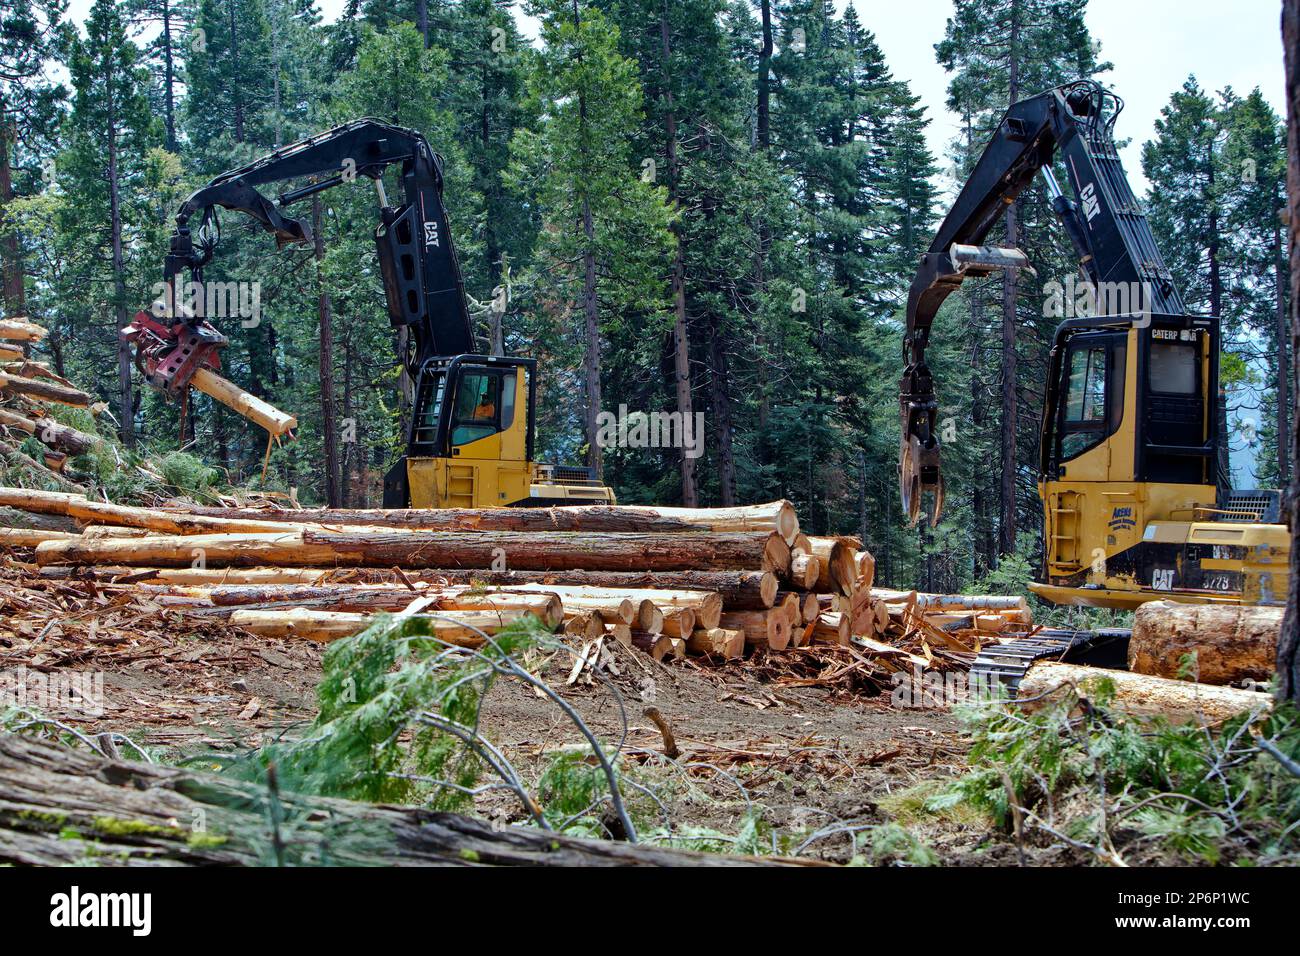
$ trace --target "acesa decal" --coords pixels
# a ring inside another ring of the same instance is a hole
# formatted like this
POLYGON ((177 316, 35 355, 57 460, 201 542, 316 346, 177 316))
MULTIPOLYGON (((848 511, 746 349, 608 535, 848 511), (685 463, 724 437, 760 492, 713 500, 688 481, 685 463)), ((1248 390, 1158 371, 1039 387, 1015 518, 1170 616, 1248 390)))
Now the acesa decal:
POLYGON ((1132 530, 1136 525, 1133 508, 1132 506, 1118 506, 1113 509, 1109 524, 1110 530, 1115 531, 1123 530, 1124 531, 1132 530))

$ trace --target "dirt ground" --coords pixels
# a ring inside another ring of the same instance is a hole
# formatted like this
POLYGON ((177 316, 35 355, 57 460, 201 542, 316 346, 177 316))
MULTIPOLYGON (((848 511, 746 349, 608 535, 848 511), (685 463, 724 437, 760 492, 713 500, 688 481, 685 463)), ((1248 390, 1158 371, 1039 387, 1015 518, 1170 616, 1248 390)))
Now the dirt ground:
MULTIPOLYGON (((750 807, 759 808, 776 847, 789 851, 815 836, 800 852, 841 863, 856 855, 872 858, 869 827, 900 820, 945 862, 997 863, 1006 848, 983 821, 934 816, 920 810, 920 796, 961 772, 966 744, 955 719, 948 710, 893 706, 888 691, 870 696, 870 686, 790 686, 814 680, 823 664, 805 660, 801 678, 788 657, 715 665, 693 658, 661 665, 640 652, 619 647, 601 680, 566 682, 574 660, 569 652, 535 652, 527 664, 559 690, 603 741, 617 740, 623 731, 616 690, 628 722, 625 749, 636 779, 653 791, 656 798, 635 797, 645 827, 658 819, 679 835, 695 826, 734 835, 750 807), (668 720, 679 752, 674 762, 663 757, 664 738, 644 712, 652 704, 668 720)), ((61 719, 84 733, 123 732, 142 745, 177 757, 256 745, 274 736, 297 734, 313 717, 322 646, 255 637, 215 622, 197 624, 166 613, 167 626, 102 628, 88 633, 86 611, 40 618, 0 615, 0 676, 25 673, 30 687, 53 675, 102 672, 102 714, 67 711, 61 719)), ((556 705, 519 683, 501 682, 492 689, 483 709, 483 728, 527 780, 535 781, 556 749, 582 744, 578 730, 556 705)), ((523 819, 514 796, 498 791, 477 798, 477 812, 503 822, 523 819)))

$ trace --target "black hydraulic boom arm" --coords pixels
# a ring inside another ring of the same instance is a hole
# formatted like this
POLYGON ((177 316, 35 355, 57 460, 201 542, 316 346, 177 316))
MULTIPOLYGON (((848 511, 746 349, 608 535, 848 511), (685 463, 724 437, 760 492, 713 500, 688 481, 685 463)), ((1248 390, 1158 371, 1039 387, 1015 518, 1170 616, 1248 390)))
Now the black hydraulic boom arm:
POLYGON ((360 119, 331 129, 275 151, 243 167, 222 174, 187 198, 179 211, 164 268, 164 280, 174 293, 177 278, 186 273, 200 281, 203 267, 211 261, 219 238, 217 206, 249 215, 275 236, 278 245, 312 241, 309 222, 287 216, 283 210, 302 199, 363 176, 376 182, 381 204, 381 221, 375 235, 391 325, 410 328, 410 350, 403 359, 413 374, 430 357, 474 353, 476 348, 461 275, 442 199, 442 161, 420 133, 369 119, 360 119), (404 202, 391 207, 385 197, 382 178, 387 167, 399 164, 404 202), (272 183, 310 177, 315 181, 269 199, 258 188, 272 183), (196 214, 202 215, 196 235, 191 232, 189 221, 196 214))
POLYGON ((905 370, 900 383, 900 489, 904 510, 914 524, 919 518, 923 493, 933 494, 932 524, 942 512, 943 488, 936 429, 937 407, 932 376, 924 359, 933 321, 943 301, 969 276, 985 276, 1001 270, 1027 268, 1028 260, 1020 250, 983 247, 983 240, 1016 198, 1041 172, 1051 195, 1052 204, 1077 253, 1083 274, 1094 288, 1121 282, 1140 293, 1142 307, 1151 312, 1181 314, 1186 310, 1122 168, 1112 132, 1123 101, 1092 79, 1067 84, 1014 104, 1004 116, 922 260, 909 292, 904 347, 905 370), (1074 197, 1063 194, 1051 169, 1058 158, 1064 165, 1074 197))

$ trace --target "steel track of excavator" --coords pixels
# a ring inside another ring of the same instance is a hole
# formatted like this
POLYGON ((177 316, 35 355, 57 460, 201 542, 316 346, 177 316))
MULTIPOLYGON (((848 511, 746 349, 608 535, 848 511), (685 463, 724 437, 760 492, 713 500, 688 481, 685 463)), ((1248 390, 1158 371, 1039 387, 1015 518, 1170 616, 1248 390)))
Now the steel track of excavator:
POLYGON ((1070 629, 1045 629, 1025 637, 982 648, 971 668, 969 680, 973 692, 1014 697, 1021 680, 1035 662, 1046 660, 1117 669, 1126 669, 1128 643, 1132 632, 1127 629, 1074 630, 1070 629))

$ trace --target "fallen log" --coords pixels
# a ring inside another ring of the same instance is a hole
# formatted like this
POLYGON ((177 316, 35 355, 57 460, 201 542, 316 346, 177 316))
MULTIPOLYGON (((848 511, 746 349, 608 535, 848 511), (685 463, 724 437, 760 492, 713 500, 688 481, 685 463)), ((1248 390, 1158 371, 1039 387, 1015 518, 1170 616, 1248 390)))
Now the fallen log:
POLYGON ((51 483, 70 492, 84 493, 86 489, 55 471, 27 456, 22 450, 6 441, 0 440, 0 455, 5 459, 0 463, 23 472, 38 481, 51 483))
POLYGON ((0 504, 34 513, 69 516, 83 523, 141 529, 174 535, 229 533, 280 533, 290 530, 301 530, 273 522, 220 519, 100 502, 81 496, 27 489, 0 488, 0 504))
MULTIPOLYGON (((284 639, 298 639, 327 642, 350 636, 363 630, 373 622, 373 615, 353 613, 321 611, 302 607, 269 611, 240 609, 232 612, 229 619, 230 625, 263 636, 284 639)), ((459 646, 474 648, 485 643, 480 632, 491 635, 526 616, 527 612, 503 610, 499 611, 473 611, 437 612, 437 616, 418 614, 413 616, 428 621, 430 629, 439 640, 459 646)))
POLYGON ((725 629, 720 628, 698 629, 694 630, 687 640, 687 648, 694 653, 705 654, 721 657, 728 660, 741 658, 744 652, 745 636, 742 631, 725 629))
MULTIPOLYGON (((530 584, 557 584, 610 588, 624 593, 674 591, 716 594, 729 610, 762 610, 772 606, 779 586, 776 576, 768 572, 720 571, 606 572, 571 570, 533 572, 444 569, 413 569, 405 573, 407 579, 461 585, 508 587, 530 584)), ((40 570, 43 577, 54 579, 81 577, 107 581, 126 576, 149 583, 204 584, 264 584, 403 583, 394 572, 377 569, 332 569, 264 567, 209 569, 181 568, 141 568, 119 565, 77 568, 51 565, 40 570)))
POLYGON ((1020 706, 1032 711, 1040 708, 1065 686, 1073 686, 1083 697, 1095 696, 1100 681, 1110 681, 1114 688, 1113 707, 1120 712, 1134 716, 1162 716, 1174 723, 1201 721, 1216 723, 1246 712, 1263 712, 1271 707, 1271 697, 1267 694, 1132 673, 1059 663, 1039 662, 1032 666, 1019 685, 1019 697, 1027 701, 1020 706))
POLYGON ((705 866, 788 865, 797 861, 714 855, 625 842, 588 840, 528 827, 498 826, 469 817, 424 809, 306 796, 283 790, 271 798, 265 780, 248 782, 186 768, 112 760, 90 752, 3 733, 0 737, 0 865, 61 866, 84 864, 90 858, 101 864, 261 866, 274 856, 274 835, 267 823, 272 810, 293 821, 293 838, 279 847, 287 865, 415 866, 438 864, 461 866, 705 866), (193 821, 205 821, 202 831, 192 828, 193 821))
POLYGON ((20 361, 25 357, 23 352, 20 348, 16 348, 0 345, 0 362, 20 361))
POLYGON ((42 400, 75 407, 90 407, 94 402, 94 397, 85 392, 47 381, 33 379, 0 372, 0 394, 11 395, 16 394, 34 397, 42 400))
POLYGON ((41 342, 48 334, 47 330, 23 317, 16 317, 0 321, 0 339, 23 342, 41 342))
POLYGON ((873 555, 867 551, 858 551, 855 556, 855 562, 857 574, 856 588, 863 590, 869 590, 874 583, 876 568, 876 563, 873 555))
POLYGON ((787 579, 791 587, 799 590, 816 591, 820 572, 820 566, 818 561, 812 554, 800 551, 796 549, 793 554, 789 573, 787 579))
POLYGON ((692 607, 663 607, 660 612, 662 620, 660 628, 661 632, 670 637, 679 638, 688 638, 697 627, 697 613, 692 607))
POLYGON ((662 662, 664 658, 674 653, 673 639, 666 635, 654 633, 638 629, 631 629, 630 634, 630 640, 632 646, 650 655, 655 661, 662 662))
POLYGON ((791 628, 789 619, 784 611, 777 609, 767 611, 724 612, 721 619, 721 627, 725 629, 743 631, 747 644, 763 646, 775 651, 785 650, 789 645, 791 638, 791 628))
POLYGON ((825 643, 843 646, 850 646, 851 640, 849 621, 848 617, 841 613, 829 613, 821 613, 811 625, 811 640, 815 643, 825 643))
POLYGON ((431 565, 466 568, 489 568, 503 558, 520 569, 539 570, 574 567, 596 570, 674 570, 707 569, 783 570, 789 564, 789 549, 777 535, 761 533, 681 534, 603 534, 499 532, 460 533, 368 529, 347 531, 310 529, 280 533, 210 534, 56 542, 47 542, 37 549, 38 564, 124 564, 144 566, 254 566, 258 565, 311 566, 427 567, 431 565))
POLYGON ((1196 655, 1191 673, 1202 683, 1218 685, 1234 684, 1246 679, 1261 681, 1269 679, 1275 671, 1277 647, 1284 609, 1280 607, 1212 605, 1195 605, 1159 601, 1144 604, 1136 611, 1128 653, 1129 669, 1137 673, 1172 678, 1179 678, 1186 655, 1196 655))
POLYGON ((354 525, 438 531, 581 531, 605 533, 647 533, 700 532, 700 527, 694 523, 620 506, 577 506, 546 508, 443 509, 324 509, 232 508, 187 505, 177 508, 168 507, 161 510, 231 520, 323 525, 333 527, 354 525))
POLYGON ((194 388, 230 408, 240 415, 254 422, 276 437, 283 436, 297 426, 297 418, 281 411, 258 397, 247 392, 209 369, 199 368, 189 382, 194 388))
POLYGON ((755 505, 715 508, 700 508, 641 506, 630 505, 621 507, 654 515, 682 520, 701 528, 717 532, 773 532, 779 535, 786 544, 792 544, 799 533, 797 511, 787 499, 755 505))
POLYGON ((78 538, 78 534, 49 529, 34 529, 0 528, 0 547, 10 547, 33 548, 45 541, 56 540, 68 540, 78 538))
POLYGON ((438 611, 489 610, 514 610, 534 613, 549 629, 558 626, 564 620, 564 606, 559 596, 552 593, 523 593, 511 591, 475 591, 462 588, 417 587, 413 590, 389 585, 253 585, 177 586, 140 584, 151 593, 173 594, 205 600, 218 609, 256 606, 265 610, 271 606, 300 607, 362 613, 397 612, 402 610, 416 597, 433 597, 438 611))
POLYGON ((855 539, 823 537, 809 537, 810 555, 816 559, 819 571, 815 589, 820 593, 834 592, 846 595, 852 594, 858 576, 857 572, 855 539))
POLYGON ((44 444, 73 456, 85 454, 102 444, 102 439, 48 418, 30 418, 10 410, 0 409, 0 424, 17 428, 35 437, 44 444))

